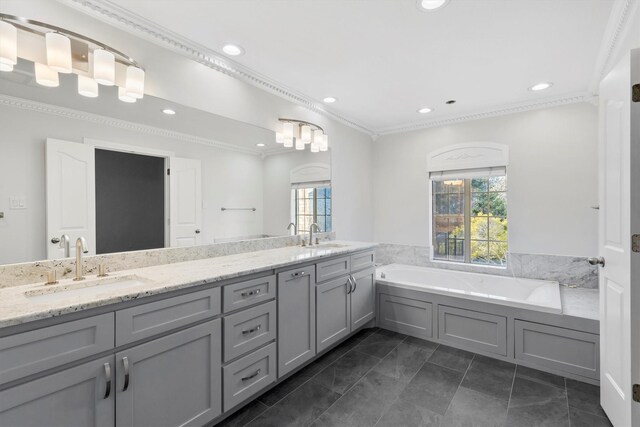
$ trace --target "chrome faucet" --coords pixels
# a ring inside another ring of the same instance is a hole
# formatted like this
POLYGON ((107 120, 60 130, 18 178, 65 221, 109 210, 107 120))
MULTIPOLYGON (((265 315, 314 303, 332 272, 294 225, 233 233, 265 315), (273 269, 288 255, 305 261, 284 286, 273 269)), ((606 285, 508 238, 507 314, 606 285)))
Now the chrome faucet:
POLYGON ((70 239, 68 235, 67 234, 63 234, 60 239, 59 247, 64 249, 64 257, 67 258, 70 256, 70 239))
POLYGON ((74 280, 77 281, 84 280, 83 274, 82 259, 82 253, 89 253, 88 248, 86 240, 84 237, 79 237, 76 241, 76 276, 74 280))
POLYGON ((295 223, 292 222, 291 221, 287 227, 288 230, 290 231, 293 226, 294 234, 295 235, 297 235, 297 227, 295 223))
POLYGON ((309 231, 309 246, 313 245, 313 235, 314 227, 316 232, 320 232, 321 231, 319 227, 316 223, 312 223, 310 226, 309 231))

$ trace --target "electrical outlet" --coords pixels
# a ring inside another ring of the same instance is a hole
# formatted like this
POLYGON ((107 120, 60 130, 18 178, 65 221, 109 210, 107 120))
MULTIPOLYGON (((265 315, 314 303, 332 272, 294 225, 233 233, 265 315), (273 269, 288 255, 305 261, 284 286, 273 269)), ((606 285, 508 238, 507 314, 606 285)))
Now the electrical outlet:
POLYGON ((26 197, 24 196, 11 196, 10 199, 10 209, 16 210, 17 209, 25 209, 27 208, 26 203, 26 197))

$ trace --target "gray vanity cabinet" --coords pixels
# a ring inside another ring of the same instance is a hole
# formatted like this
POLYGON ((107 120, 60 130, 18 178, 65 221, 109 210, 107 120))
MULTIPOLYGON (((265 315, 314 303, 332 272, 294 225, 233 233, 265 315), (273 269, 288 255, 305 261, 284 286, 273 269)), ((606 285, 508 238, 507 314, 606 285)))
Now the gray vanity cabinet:
POLYGON ((116 423, 117 427, 136 426, 201 426, 221 414, 221 320, 216 319, 116 353, 116 423))
POLYGON ((364 325, 375 317, 375 267, 369 269, 354 273, 352 275, 354 286, 350 295, 351 303, 351 329, 354 330, 364 325))
POLYGON ((317 318, 316 316, 317 346, 318 352, 330 347, 335 343, 341 340, 351 332, 351 299, 349 293, 351 283, 348 276, 342 277, 316 286, 317 318))
POLYGON ((316 355, 316 294, 314 265, 278 273, 278 377, 285 375, 311 359, 316 355))
POLYGON ((52 427, 84 426, 91 427, 114 427, 114 398, 115 390, 112 383, 108 388, 108 375, 115 376, 113 355, 96 360, 0 391, 0 426, 23 427, 43 426, 52 427))

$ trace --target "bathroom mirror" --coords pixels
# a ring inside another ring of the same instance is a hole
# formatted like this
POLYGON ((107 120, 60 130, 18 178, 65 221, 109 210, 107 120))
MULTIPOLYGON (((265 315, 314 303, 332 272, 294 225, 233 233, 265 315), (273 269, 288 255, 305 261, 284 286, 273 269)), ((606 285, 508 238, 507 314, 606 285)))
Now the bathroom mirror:
POLYGON ((100 86, 97 99, 78 95, 76 76, 60 74, 59 87, 44 87, 35 83, 32 63, 21 60, 12 73, 0 73, 0 239, 0 264, 6 264, 74 256, 77 236, 87 238, 90 255, 165 247, 191 246, 292 234, 294 227, 286 228, 291 221, 303 232, 315 221, 323 231, 331 231, 331 152, 311 153, 308 147, 301 152, 275 143, 274 131, 146 95, 135 103, 118 101, 117 87, 100 86), (69 253, 65 249, 63 234, 70 238, 69 253))

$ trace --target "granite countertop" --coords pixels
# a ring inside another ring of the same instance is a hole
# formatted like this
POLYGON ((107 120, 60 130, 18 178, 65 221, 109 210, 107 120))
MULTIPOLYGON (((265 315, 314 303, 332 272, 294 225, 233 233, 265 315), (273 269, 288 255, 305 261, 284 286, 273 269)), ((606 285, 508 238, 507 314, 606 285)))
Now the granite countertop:
POLYGON ((231 279, 250 274, 263 272, 304 262, 313 261, 346 253, 374 248, 376 244, 372 243, 341 241, 332 241, 315 246, 309 247, 294 246, 184 262, 120 271, 111 274, 104 279, 88 276, 85 281, 75 282, 71 279, 62 280, 56 285, 45 285, 41 283, 17 286, 0 289, 0 328, 63 315, 84 310, 136 299, 209 283, 231 279), (87 292, 70 294, 62 298, 50 300, 35 298, 28 298, 25 294, 35 295, 63 292, 67 287, 78 288, 86 288, 87 292), (99 284, 95 284, 95 280, 113 281, 127 276, 139 283, 128 287, 101 289, 99 284))
POLYGON ((572 288, 565 286, 561 286, 560 289, 563 314, 570 316, 599 320, 599 289, 577 288, 572 288))

